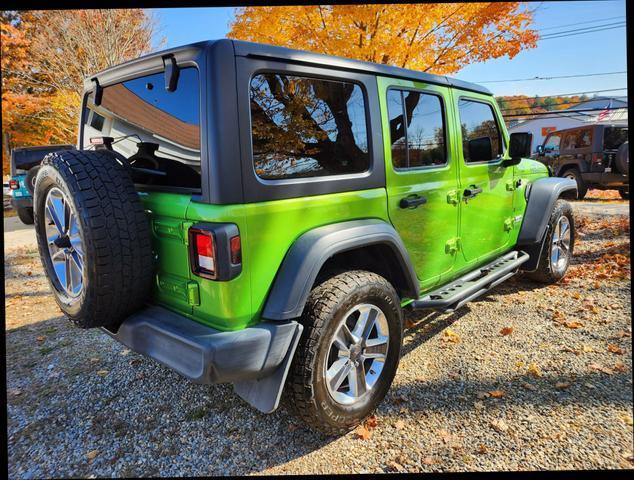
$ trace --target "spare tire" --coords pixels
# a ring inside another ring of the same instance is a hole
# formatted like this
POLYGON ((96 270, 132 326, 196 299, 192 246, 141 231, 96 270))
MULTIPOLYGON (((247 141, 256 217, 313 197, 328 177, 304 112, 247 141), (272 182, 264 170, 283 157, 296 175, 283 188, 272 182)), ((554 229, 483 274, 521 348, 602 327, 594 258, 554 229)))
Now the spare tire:
POLYGON ((33 197, 34 194, 34 190, 36 178, 40 168, 40 166, 35 166, 28 170, 25 179, 25 187, 33 197))
POLYGON ((124 319, 142 306, 150 293, 153 275, 152 252, 149 222, 130 176, 129 167, 108 151, 68 151, 49 153, 42 162, 35 186, 34 206, 36 234, 40 257, 56 301, 63 312, 77 325, 82 328, 105 327, 115 331, 124 319))
POLYGON ((619 172, 623 174, 629 174, 629 149, 628 142, 624 142, 619 148, 616 155, 615 161, 615 165, 619 172))

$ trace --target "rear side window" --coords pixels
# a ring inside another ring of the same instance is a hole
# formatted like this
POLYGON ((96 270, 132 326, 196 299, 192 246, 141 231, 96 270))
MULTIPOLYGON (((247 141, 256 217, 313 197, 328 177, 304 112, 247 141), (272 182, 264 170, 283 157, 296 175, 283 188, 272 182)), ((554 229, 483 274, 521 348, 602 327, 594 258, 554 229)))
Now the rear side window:
POLYGON ((368 170, 370 165, 365 98, 361 86, 350 82, 320 79, 277 73, 261 73, 253 77, 250 84, 250 105, 254 170, 260 178, 270 180, 328 176, 360 173, 368 170))
POLYGON ((502 155, 502 149, 501 134, 491 105, 483 102, 461 98, 458 104, 463 143, 463 155, 465 162, 469 163, 496 160, 502 155))
POLYGON ((147 176, 147 183, 158 186, 200 188, 200 94, 198 69, 192 67, 180 68, 176 90, 171 92, 165 89, 164 72, 142 77, 104 87, 101 105, 95 106, 93 93, 88 98, 86 104, 88 110, 83 128, 83 146, 88 149, 91 137, 105 136, 114 138, 113 149, 133 161, 135 166, 160 170, 167 173, 163 176, 147 176))
POLYGON ((442 100, 439 96, 413 91, 389 89, 387 97, 393 167, 398 169, 419 167, 435 165, 442 165, 447 164, 445 140, 445 133, 442 100))
POLYGON ((619 148, 628 138, 628 129, 623 127, 607 127, 604 129, 603 148, 606 150, 615 150, 619 148))
POLYGON ((563 137, 563 142, 562 150, 573 150, 580 147, 580 143, 579 132, 578 130, 571 130, 573 131, 566 132, 563 137))

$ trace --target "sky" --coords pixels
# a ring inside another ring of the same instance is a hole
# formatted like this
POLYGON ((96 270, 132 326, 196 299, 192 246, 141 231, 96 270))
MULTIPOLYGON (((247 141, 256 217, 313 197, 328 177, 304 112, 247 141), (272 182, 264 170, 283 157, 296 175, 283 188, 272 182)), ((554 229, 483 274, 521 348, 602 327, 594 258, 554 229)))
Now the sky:
MULTIPOLYGON (((598 32, 539 41, 536 48, 522 51, 512 59, 505 57, 467 66, 453 76, 463 80, 479 83, 487 87, 496 95, 556 95, 610 89, 622 89, 605 92, 598 95, 617 96, 626 95, 627 75, 623 74, 575 78, 505 82, 499 81, 542 77, 626 71, 626 29, 621 27, 598 32)), ((625 0, 601 0, 596 1, 542 2, 528 2, 528 8, 535 9, 533 28, 540 30, 545 34, 614 23, 625 19, 625 0)), ((225 37, 230 28, 235 8, 186 8, 152 9, 159 23, 159 35, 166 37, 168 48, 198 41, 225 37)))

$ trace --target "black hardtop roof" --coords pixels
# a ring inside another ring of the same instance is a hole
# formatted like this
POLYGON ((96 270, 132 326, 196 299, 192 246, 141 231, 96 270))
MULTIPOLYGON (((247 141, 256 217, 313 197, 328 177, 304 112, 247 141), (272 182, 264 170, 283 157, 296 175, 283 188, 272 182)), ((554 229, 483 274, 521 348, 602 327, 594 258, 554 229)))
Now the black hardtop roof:
POLYGON ((300 64, 313 65, 351 71, 406 79, 458 88, 492 96, 492 92, 485 87, 479 85, 454 78, 370 62, 292 49, 266 44, 249 42, 231 39, 220 39, 198 42, 151 53, 138 58, 107 69, 89 77, 85 80, 85 85, 89 87, 91 78, 108 73, 114 73, 121 68, 126 70, 135 64, 142 64, 148 59, 157 57, 190 49, 203 50, 208 48, 217 43, 231 43, 236 56, 262 58, 270 60, 281 60, 300 64))

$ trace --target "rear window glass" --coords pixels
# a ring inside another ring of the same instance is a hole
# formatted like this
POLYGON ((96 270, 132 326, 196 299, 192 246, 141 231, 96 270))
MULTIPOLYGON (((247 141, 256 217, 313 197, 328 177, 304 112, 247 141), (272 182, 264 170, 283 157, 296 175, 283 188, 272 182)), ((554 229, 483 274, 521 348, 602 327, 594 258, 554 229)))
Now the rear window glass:
POLYGON ((166 175, 138 175, 135 182, 161 186, 200 188, 200 94, 198 69, 191 67, 181 68, 176 90, 172 92, 166 90, 163 72, 134 79, 104 88, 101 105, 95 106, 93 93, 87 99, 83 131, 83 148, 90 148, 90 137, 114 137, 113 149, 129 159, 133 166, 161 171, 166 175))
POLYGON ((621 127, 606 127, 604 130, 604 149, 608 150, 612 149, 617 150, 628 138, 628 129, 621 127))
POLYGON ((262 73, 253 77, 250 84, 250 103, 254 170, 260 178, 271 180, 327 176, 358 173, 367 171, 370 165, 365 100, 361 86, 350 82, 320 79, 274 73, 262 73))

